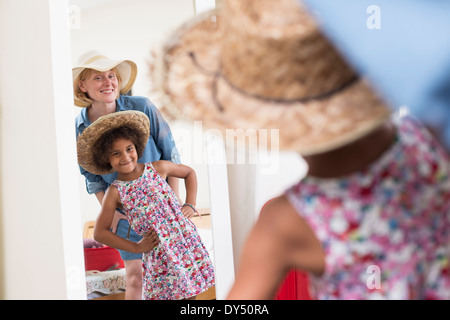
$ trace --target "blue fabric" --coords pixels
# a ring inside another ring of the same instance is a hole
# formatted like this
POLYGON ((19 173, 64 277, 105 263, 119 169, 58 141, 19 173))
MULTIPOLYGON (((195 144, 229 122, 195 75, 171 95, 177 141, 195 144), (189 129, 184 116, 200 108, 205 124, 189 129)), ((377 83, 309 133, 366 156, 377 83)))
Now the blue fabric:
MULTIPOLYGON (((167 160, 176 163, 180 163, 180 158, 179 153, 175 145, 173 137, 170 128, 157 109, 147 98, 135 96, 125 96, 121 95, 116 101, 116 111, 134 110, 144 112, 150 118, 150 136, 145 149, 138 162, 143 163, 151 162, 159 160, 167 160)), ((116 172, 106 175, 96 175, 87 171, 80 166, 80 172, 85 177, 87 193, 92 194, 106 190, 109 185, 118 177, 116 172)), ((83 108, 75 120, 76 132, 76 136, 80 135, 91 123, 87 115, 87 108, 83 108)))
MULTIPOLYGON (((120 219, 118 224, 116 234, 123 238, 127 239, 134 242, 139 242, 142 237, 137 234, 131 227, 130 232, 128 237, 129 224, 128 220, 124 219, 120 219)), ((118 249, 119 252, 121 256, 122 260, 131 260, 140 259, 142 258, 142 254, 138 253, 132 253, 118 249)))
POLYGON ((393 109, 406 105, 410 111, 424 122, 440 131, 442 141, 450 150, 450 37, 446 34, 450 29, 450 1, 444 0, 302 0, 311 13, 318 18, 324 32, 360 74, 367 77, 373 85, 390 104, 393 109), (373 19, 379 17, 379 29, 373 27, 373 19))

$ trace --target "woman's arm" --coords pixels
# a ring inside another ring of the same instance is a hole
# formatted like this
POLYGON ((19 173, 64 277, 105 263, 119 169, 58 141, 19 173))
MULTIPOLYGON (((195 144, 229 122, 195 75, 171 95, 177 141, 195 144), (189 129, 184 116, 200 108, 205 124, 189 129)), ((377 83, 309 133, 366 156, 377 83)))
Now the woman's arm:
MULTIPOLYGON (((177 148, 175 144, 173 136, 170 128, 167 122, 159 111, 153 103, 149 99, 145 99, 146 103, 146 111, 151 123, 150 128, 151 133, 151 137, 153 137, 156 144, 161 150, 161 160, 167 160, 172 162, 176 164, 180 164, 180 156, 177 148)), ((177 196, 181 203, 179 192, 179 177, 169 176, 167 180, 169 185, 177 196)))
POLYGON ((104 180, 102 176, 96 175, 93 174, 87 171, 80 166, 79 165, 80 172, 85 179, 86 192, 87 190, 88 194, 95 194, 99 192, 103 192, 104 193, 108 186, 106 181, 104 180))
POLYGON ((100 204, 101 205, 102 205, 103 199, 105 195, 105 192, 103 191, 98 191, 100 192, 96 192, 95 195, 100 204))
MULTIPOLYGON (((179 164, 175 164, 169 161, 160 160, 153 162, 153 165, 160 176, 164 179, 168 178, 173 177, 184 179, 185 183, 186 195, 185 203, 192 205, 194 207, 196 206, 197 190, 197 179, 195 171, 190 167, 185 165, 179 164)), ((194 215, 194 210, 190 207, 186 206, 182 207, 182 211, 185 216, 189 218, 194 215)))
POLYGON ((156 232, 152 229, 137 243, 123 238, 112 232, 110 228, 116 209, 120 204, 120 199, 118 191, 115 186, 110 186, 107 190, 103 198, 101 210, 94 227, 94 239, 110 247, 134 253, 141 253, 149 251, 155 247, 159 241, 156 232))

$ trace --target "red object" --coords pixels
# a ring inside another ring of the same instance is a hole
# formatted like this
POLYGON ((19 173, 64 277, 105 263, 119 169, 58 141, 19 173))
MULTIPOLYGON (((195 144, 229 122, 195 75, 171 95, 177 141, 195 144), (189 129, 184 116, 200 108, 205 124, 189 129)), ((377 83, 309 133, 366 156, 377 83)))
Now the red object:
POLYGON ((119 251, 113 248, 106 246, 98 248, 84 248, 85 266, 85 271, 92 270, 105 271, 114 269, 125 268, 124 263, 120 256, 119 251))
MULTIPOLYGON (((309 287, 308 278, 306 274, 294 269, 289 272, 280 286, 274 300, 311 300, 309 292, 309 287)), ((273 200, 273 198, 265 203, 263 207, 273 200)))
POLYGON ((275 300, 311 300, 308 288, 308 280, 307 275, 301 272, 296 270, 291 270, 287 275, 279 289, 275 297, 275 300))

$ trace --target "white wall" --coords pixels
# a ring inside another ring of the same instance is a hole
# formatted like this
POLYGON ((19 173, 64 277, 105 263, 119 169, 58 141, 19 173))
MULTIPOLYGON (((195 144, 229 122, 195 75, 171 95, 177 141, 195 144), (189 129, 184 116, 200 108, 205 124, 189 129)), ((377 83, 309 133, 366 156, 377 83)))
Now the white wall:
MULTIPOLYGON (((283 152, 258 149, 255 160, 251 160, 247 155, 248 159, 245 163, 241 163, 230 161, 227 167, 230 204, 230 211, 233 245, 234 265, 236 270, 238 267, 242 250, 248 235, 259 214, 261 209, 266 202, 272 198, 280 195, 290 186, 298 181, 305 175, 307 168, 306 164, 302 158, 296 153, 292 152, 283 152)), ((239 152, 227 149, 227 154, 239 152)), ((247 143, 247 150, 252 149, 247 143)))
MULTIPOLYGON (((112 58, 124 58, 132 60, 138 65, 138 75, 133 90, 133 95, 149 96, 149 81, 147 65, 150 52, 155 45, 160 43, 170 32, 184 21, 194 15, 194 0, 166 0, 162 1, 150 0, 111 0, 107 1, 89 0, 89 5, 86 10, 83 10, 85 1, 75 0, 69 0, 70 6, 79 6, 81 10, 79 25, 72 19, 71 37, 72 47, 72 62, 75 63, 80 55, 89 50, 96 49, 103 51, 112 58), (94 7, 93 3, 100 3, 94 7)), ((71 17, 75 18, 75 11, 71 17)))
POLYGON ((0 299, 81 299, 86 296, 84 282, 79 280, 84 276, 84 263, 81 242, 72 240, 81 238, 74 135, 70 96, 71 81, 70 72, 70 50, 66 14, 67 2, 59 0, 24 0, 18 1, 0 0, 0 121, 0 230, 1 234, 0 263, 0 299))

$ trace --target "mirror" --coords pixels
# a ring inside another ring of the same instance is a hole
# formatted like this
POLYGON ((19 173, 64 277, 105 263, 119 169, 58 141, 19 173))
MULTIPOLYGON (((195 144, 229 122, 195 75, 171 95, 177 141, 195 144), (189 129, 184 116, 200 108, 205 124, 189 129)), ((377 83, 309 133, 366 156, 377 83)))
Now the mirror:
MULTIPOLYGON (((152 48, 160 43, 168 34, 182 23, 201 11, 214 7, 215 0, 192 1, 180 0, 152 1, 144 0, 119 1, 115 0, 69 0, 69 17, 72 59, 73 65, 84 52, 91 50, 99 50, 106 53, 111 58, 122 58, 134 61, 138 67, 138 75, 132 90, 133 95, 147 97, 158 106, 149 93, 148 59, 152 48)), ((196 171, 198 182, 197 209, 206 214, 202 219, 195 219, 200 235, 211 256, 215 268, 216 288, 203 299, 224 299, 234 279, 234 272, 226 168, 226 162, 210 161, 225 149, 220 141, 196 128, 196 124, 167 119, 181 157, 181 162, 191 167, 196 171)), ((100 206, 95 196, 86 193, 84 177, 80 175, 80 189, 82 220, 85 226, 84 237, 91 238, 92 226, 88 223, 96 219, 100 206)), ((102 279, 98 273, 87 273, 87 289, 88 298, 108 298, 109 294, 120 292, 115 289, 124 287, 124 274, 119 275, 108 282, 111 287, 107 288, 94 281, 102 279)), ((180 181, 180 198, 185 199, 184 184, 180 181)), ((80 108, 74 106, 74 118, 79 114, 80 108)))

